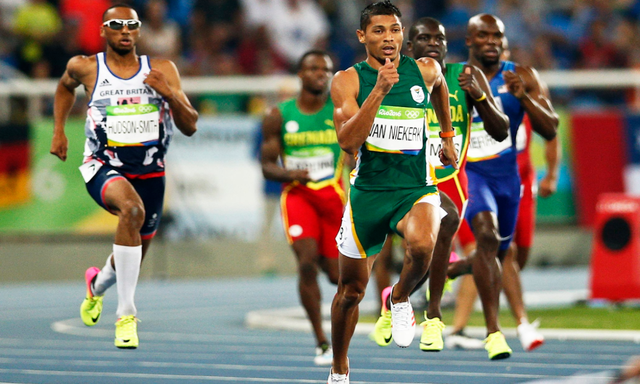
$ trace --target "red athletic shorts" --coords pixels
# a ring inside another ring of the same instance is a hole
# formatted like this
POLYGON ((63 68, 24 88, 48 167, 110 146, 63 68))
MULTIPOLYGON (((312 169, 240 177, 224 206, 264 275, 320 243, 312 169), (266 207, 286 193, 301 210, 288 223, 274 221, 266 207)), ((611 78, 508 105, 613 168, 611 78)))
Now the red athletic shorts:
POLYGON ((514 243, 519 247, 532 247, 535 228, 536 198, 537 186, 535 180, 535 171, 530 171, 521 173, 521 185, 522 191, 515 231, 514 243))
POLYGON ((453 177, 436 185, 440 191, 448 195, 452 200, 458 209, 461 220, 461 224, 456 235, 463 247, 475 241, 473 234, 468 224, 464 219, 464 210, 466 209, 468 198, 468 184, 466 172, 464 167, 453 177))
POLYGON ((318 245, 319 254, 328 258, 338 258, 339 254, 335 238, 340 228, 344 206, 344 192, 340 186, 333 184, 318 190, 314 190, 298 184, 289 184, 284 186, 281 196, 281 211, 285 234, 290 244, 300 239, 307 238, 314 238, 318 245))

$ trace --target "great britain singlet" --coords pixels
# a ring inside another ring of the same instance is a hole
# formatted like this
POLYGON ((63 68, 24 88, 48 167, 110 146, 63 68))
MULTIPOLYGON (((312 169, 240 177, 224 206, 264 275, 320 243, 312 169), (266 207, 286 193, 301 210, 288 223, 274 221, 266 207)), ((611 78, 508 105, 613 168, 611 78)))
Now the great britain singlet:
MULTIPOLYGON (((351 184, 362 190, 391 190, 424 187, 435 184, 435 168, 429 163, 428 146, 428 137, 425 126, 425 108, 429 100, 429 94, 420 71, 414 59, 401 55, 397 70, 399 74, 399 82, 395 84, 384 98, 377 112, 368 137, 356 154, 356 165, 351 177, 351 184)), ((378 72, 364 61, 354 65, 359 77, 359 91, 357 102, 361 107, 377 82, 378 72)))
POLYGON ((507 70, 515 71, 515 63, 503 60, 497 73, 490 81, 490 85, 497 107, 507 115, 510 121, 509 134, 507 138, 501 142, 494 140, 484 129, 484 125, 477 111, 473 109, 473 118, 470 141, 467 157, 467 169, 487 177, 498 178, 508 176, 517 175, 516 148, 516 136, 524 115, 524 109, 521 105, 519 100, 509 92, 502 73, 507 70))
MULTIPOLYGON (((459 84, 458 77, 464 70, 464 64, 460 63, 455 63, 451 64, 445 64, 445 80, 448 86, 449 91, 450 111, 452 125, 456 135, 453 139, 455 147, 458 153, 459 164, 461 169, 466 159, 466 154, 469 142, 470 124, 470 112, 467 103, 465 91, 460 88, 459 84)), ((429 150, 430 162, 434 165, 436 178, 438 183, 448 180, 457 174, 459 170, 450 165, 445 167, 440 161, 439 154, 441 147, 441 140, 439 136, 440 130, 440 125, 434 110, 431 104, 428 104, 426 112, 426 119, 429 129, 429 150)))
POLYGON ((121 78, 112 73, 106 63, 106 56, 103 52, 96 55, 97 67, 96 83, 88 105, 87 118, 85 126, 86 141, 84 155, 86 159, 94 158, 115 168, 130 177, 147 176, 160 176, 164 174, 164 157, 173 133, 173 123, 168 103, 154 90, 143 82, 150 71, 150 62, 147 56, 139 56, 139 71, 128 79, 121 78))
POLYGON ((308 188, 317 189, 322 188, 330 183, 339 181, 342 175, 343 153, 338 143, 333 121, 333 104, 330 97, 321 110, 313 114, 308 114, 301 112, 297 105, 297 100, 293 98, 278 105, 283 119, 283 123, 281 131, 283 148, 283 161, 285 169, 305 169, 309 171, 310 177, 315 181, 306 184, 308 188))

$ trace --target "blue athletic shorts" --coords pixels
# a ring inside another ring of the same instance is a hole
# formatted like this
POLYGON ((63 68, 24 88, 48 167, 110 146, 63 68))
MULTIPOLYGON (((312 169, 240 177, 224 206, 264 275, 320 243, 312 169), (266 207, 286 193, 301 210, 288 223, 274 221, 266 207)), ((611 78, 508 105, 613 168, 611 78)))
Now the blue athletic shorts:
POLYGON ((497 217, 499 234, 501 239, 500 246, 500 250, 506 250, 511 242, 514 231, 518 213, 518 209, 521 193, 521 189, 519 176, 515 175, 510 178, 496 178, 486 177, 467 169, 469 198, 465 218, 473 230, 472 220, 479 212, 490 211, 495 213, 497 217))
POLYGON ((104 193, 109 183, 119 179, 127 180, 133 186, 135 190, 141 198, 145 209, 145 220, 140 232, 142 239, 149 239, 153 237, 157 230, 162 214, 163 201, 165 188, 165 176, 146 178, 128 178, 121 174, 116 170, 105 163, 86 185, 86 187, 90 195, 101 207, 113 214, 113 210, 108 207, 104 200, 104 193))

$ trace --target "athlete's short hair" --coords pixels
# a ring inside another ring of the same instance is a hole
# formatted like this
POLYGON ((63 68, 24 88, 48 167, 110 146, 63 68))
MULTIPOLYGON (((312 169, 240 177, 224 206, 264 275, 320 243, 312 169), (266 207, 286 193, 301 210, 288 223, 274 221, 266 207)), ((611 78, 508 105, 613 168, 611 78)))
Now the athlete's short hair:
POLYGON ((326 51, 319 49, 313 49, 304 53, 299 60, 296 67, 296 71, 300 71, 302 69, 302 65, 305 59, 309 56, 316 55, 329 57, 331 60, 331 55, 326 51))
POLYGON ((383 0, 370 4, 362 10, 361 14, 360 23, 360 29, 364 32, 370 21, 372 16, 383 15, 395 15, 399 17, 402 17, 401 11, 394 5, 392 4, 390 0, 383 0))
POLYGON ((431 24, 437 26, 438 28, 443 25, 440 21, 434 18, 430 17, 422 17, 413 23, 409 30, 408 37, 409 41, 413 41, 417 34, 417 27, 418 25, 422 25, 426 26, 431 24))
POLYGON ((124 3, 118 3, 113 5, 112 5, 104 11, 102 17, 103 21, 106 21, 105 18, 108 11, 115 8, 128 8, 132 10, 137 12, 134 7, 128 4, 124 3))

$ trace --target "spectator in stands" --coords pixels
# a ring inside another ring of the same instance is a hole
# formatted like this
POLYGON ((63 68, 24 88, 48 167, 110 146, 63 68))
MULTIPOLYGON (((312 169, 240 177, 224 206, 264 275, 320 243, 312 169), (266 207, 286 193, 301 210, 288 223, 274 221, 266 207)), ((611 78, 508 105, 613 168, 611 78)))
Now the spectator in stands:
POLYGON ((267 30, 273 44, 275 51, 287 61, 290 71, 294 70, 298 59, 307 51, 313 48, 324 49, 329 35, 329 24, 326 16, 322 9, 315 0, 282 0, 270 2, 271 6, 270 12, 271 20, 266 24, 267 30))
POLYGON ((51 44, 45 45, 43 52, 43 59, 48 63, 49 69, 49 77, 61 77, 66 69, 66 64, 72 57, 83 54, 83 53, 78 44, 78 39, 73 38, 69 38, 68 31, 73 31, 78 30, 74 20, 63 20, 63 27, 51 44))
POLYGON ((141 35, 138 45, 140 53, 155 57, 154 58, 171 60, 180 67, 181 41, 181 33, 178 24, 174 21, 167 19, 167 4, 165 0, 149 0, 145 7, 145 16, 142 21, 145 27, 145 33, 141 35))
MULTIPOLYGON (((15 51, 18 46, 18 39, 11 29, 10 24, 6 21, 5 14, 8 13, 6 7, 0 5, 0 67, 4 66, 17 67, 17 61, 15 55, 15 51)), ((0 77, 5 77, 4 71, 0 70, 0 77)))
POLYGON ((477 0, 450 0, 446 12, 441 19, 442 24, 446 26, 447 35, 448 51, 447 57, 450 62, 457 62, 466 60, 467 56, 467 49, 465 43, 465 39, 468 20, 474 15, 484 11, 477 0))
POLYGON ((579 57, 577 63, 577 68, 588 69, 603 69, 608 68, 621 67, 625 65, 624 57, 610 39, 607 33, 607 24, 605 20, 598 18, 591 23, 586 37, 579 45, 579 57))
MULTIPOLYGON (((195 0, 193 8, 192 19, 195 25, 204 25, 215 30, 209 32, 215 34, 217 39, 224 39, 217 44, 222 45, 226 48, 235 48, 239 39, 239 35, 242 30, 242 11, 239 0, 195 0), (224 30, 223 34, 219 33, 224 30)), ((198 30, 194 32, 200 33, 198 30)))
POLYGON ((529 49, 533 44, 538 28, 541 24, 540 19, 540 9, 533 6, 536 2, 529 1, 525 2, 518 0, 499 0, 496 13, 504 23, 506 31, 518 31, 515 33, 510 33, 508 37, 510 46, 512 50, 518 48, 529 49))
POLYGON ((284 58, 277 54, 273 46, 271 35, 267 31, 267 26, 274 17, 274 13, 275 3, 284 0, 241 0, 244 24, 244 28, 238 48, 238 63, 243 74, 253 74, 264 75, 286 73, 288 69, 288 63, 284 58))
POLYGON ((55 7, 44 0, 30 0, 29 2, 18 9, 15 15, 13 30, 21 38, 21 45, 19 49, 19 69, 25 73, 30 74, 34 65, 43 59, 43 50, 45 45, 51 44, 54 38, 61 28, 62 22, 55 7))

